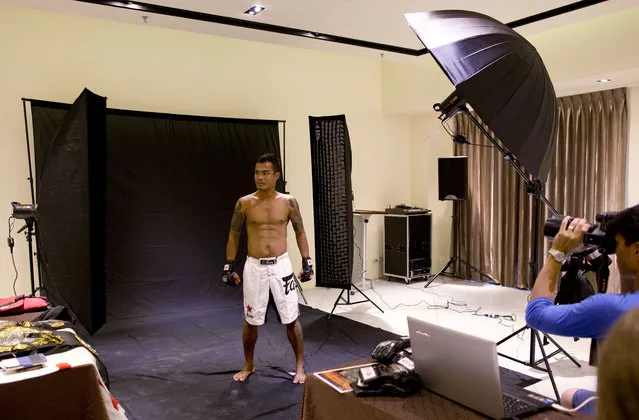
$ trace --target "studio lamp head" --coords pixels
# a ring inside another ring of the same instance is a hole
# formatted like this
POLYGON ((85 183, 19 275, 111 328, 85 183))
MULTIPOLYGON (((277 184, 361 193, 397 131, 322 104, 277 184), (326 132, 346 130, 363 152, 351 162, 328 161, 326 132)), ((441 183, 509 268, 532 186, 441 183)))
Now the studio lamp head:
POLYGON ((22 204, 18 202, 11 202, 12 208, 12 215, 15 219, 32 220, 36 219, 36 211, 37 205, 33 204, 22 204))

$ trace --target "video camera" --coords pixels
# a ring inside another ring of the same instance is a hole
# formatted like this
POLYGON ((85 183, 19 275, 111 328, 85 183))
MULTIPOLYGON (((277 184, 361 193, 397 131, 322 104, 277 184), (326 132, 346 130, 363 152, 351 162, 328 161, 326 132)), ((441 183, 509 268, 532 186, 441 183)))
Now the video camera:
MULTIPOLYGON (((615 217, 618 212, 603 212, 596 215, 596 224, 592 225, 584 236, 584 245, 589 246, 586 250, 569 255, 560 270, 564 273, 559 284, 559 288, 554 304, 570 304, 579 302, 596 293, 605 293, 610 272, 608 267, 612 261, 607 255, 616 253, 616 238, 607 232, 607 225, 615 217), (596 273, 596 282, 597 290, 594 290, 593 286, 586 276, 588 272, 596 273)), ((554 215, 545 221, 544 234, 547 239, 553 239, 559 231, 562 222, 565 216, 561 215, 554 215)), ((569 219, 568 224, 573 220, 569 219)))
MULTIPOLYGON (((604 250, 606 254, 614 254, 616 249, 616 241, 614 236, 607 234, 607 225, 619 212, 603 212, 596 215, 596 221, 598 224, 591 224, 591 226, 584 236, 584 245, 589 246, 594 246, 604 250)), ((546 220, 544 227, 544 234, 547 239, 552 239, 556 236, 560 229, 561 224, 565 216, 561 215, 554 215, 546 220)), ((568 223, 573 222, 571 218, 568 223)))

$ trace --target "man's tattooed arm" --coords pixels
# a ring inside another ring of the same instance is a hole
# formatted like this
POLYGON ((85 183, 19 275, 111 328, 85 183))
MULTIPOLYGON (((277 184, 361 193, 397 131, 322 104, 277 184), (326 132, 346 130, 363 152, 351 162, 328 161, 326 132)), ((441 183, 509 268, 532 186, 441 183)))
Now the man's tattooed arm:
POLYGON ((238 200, 236 204, 232 218, 230 231, 226 249, 226 258, 231 260, 235 259, 239 243, 240 234, 245 220, 245 215, 242 209, 242 205, 241 200, 238 200))
POLYGON ((299 249, 303 257, 309 257, 309 251, 307 239, 304 228, 300 210, 298 202, 295 198, 291 197, 289 200, 289 217, 296 235, 296 238, 299 249))
POLYGON ((297 201, 293 198, 289 198, 290 214, 290 219, 292 223, 293 228, 296 234, 303 233, 304 231, 303 223, 301 215, 297 201))
POLYGON ((243 224, 244 224, 245 216, 242 210, 242 205, 241 200, 238 200, 236 204, 231 223, 231 231, 240 235, 243 224))

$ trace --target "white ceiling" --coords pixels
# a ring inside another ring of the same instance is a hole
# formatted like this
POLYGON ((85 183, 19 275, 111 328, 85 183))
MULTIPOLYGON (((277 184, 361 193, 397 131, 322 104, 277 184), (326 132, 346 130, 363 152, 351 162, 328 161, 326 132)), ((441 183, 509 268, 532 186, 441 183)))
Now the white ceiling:
MULTIPOLYGON (((321 33, 398 46, 417 50, 424 48, 405 21, 404 13, 446 9, 471 10, 486 14, 503 22, 507 23, 579 1, 576 0, 363 0, 146 0, 145 3, 284 26, 321 33), (267 9, 256 16, 245 15, 244 11, 255 4, 263 5, 267 9)), ((325 50, 348 54, 380 58, 379 50, 344 45, 313 39, 160 15, 152 15, 148 13, 127 9, 97 5, 70 0, 0 0, 0 4, 5 4, 143 25, 149 25, 208 34, 311 49, 325 50)), ((547 31, 590 20, 639 6, 639 0, 608 0, 608 1, 545 20, 516 28, 524 37, 535 36, 547 31)), ((428 55, 417 57, 385 52, 383 59, 419 64, 432 61, 428 55)), ((639 69, 626 69, 626 79, 633 84, 639 84, 639 69)), ((583 53, 588 54, 588 45, 583 45, 583 53)), ((571 90, 579 90, 578 80, 571 90)), ((126 1, 114 1, 114 3, 131 3, 126 1)), ((618 40, 625 43, 629 40, 618 40)))
MULTIPOLYGON (((486 14, 503 22, 507 23, 579 1, 577 0, 359 0, 148 0, 140 2, 186 10, 255 21, 340 36, 416 49, 424 48, 405 22, 404 13, 444 9, 471 10, 486 14), (263 5, 267 9, 254 17, 243 12, 255 4, 263 5)), ((133 23, 144 24, 143 15, 148 16, 145 24, 203 33, 312 48, 321 45, 323 49, 362 53, 363 47, 348 47, 348 51, 333 43, 224 25, 145 13, 133 10, 79 2, 72 0, 0 0, 1 3, 133 23)), ((603 3, 515 29, 525 36, 638 6, 639 0, 609 0, 603 3)), ((367 51, 363 53, 379 55, 379 51, 367 51)), ((113 3, 137 3, 124 1, 114 1, 113 3)))

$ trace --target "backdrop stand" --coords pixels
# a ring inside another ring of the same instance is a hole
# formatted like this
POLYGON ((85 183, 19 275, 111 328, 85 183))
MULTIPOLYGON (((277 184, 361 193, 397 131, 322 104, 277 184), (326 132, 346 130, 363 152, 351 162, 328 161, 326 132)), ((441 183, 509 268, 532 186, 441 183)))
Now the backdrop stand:
POLYGON ((351 305, 368 302, 372 303, 373 305, 383 313, 385 312, 374 302, 369 298, 358 288, 353 284, 350 286, 354 288, 366 299, 359 301, 351 302, 350 297, 351 293, 346 293, 346 300, 342 296, 347 290, 350 291, 350 289, 342 289, 338 297, 335 302, 333 307, 328 317, 329 320, 338 304, 339 305, 351 305), (344 303, 340 303, 340 299, 344 301, 344 303))
MULTIPOLYGON (((30 262, 31 266, 32 290, 33 296, 35 296, 36 289, 42 291, 43 287, 39 252, 39 242, 37 234, 37 223, 33 219, 27 233, 27 238, 29 245, 30 262), (38 267, 38 289, 35 288, 34 283, 34 272, 33 264, 34 266, 33 255, 34 255, 31 237, 36 234, 35 256, 38 267), (34 231, 34 224, 35 226, 35 234, 34 231)), ((36 201, 34 185, 33 172, 30 144, 26 103, 27 99, 22 98, 24 122, 25 126, 25 132, 27 151, 29 174, 28 180, 30 185, 31 201, 32 205, 36 205, 36 201)))

